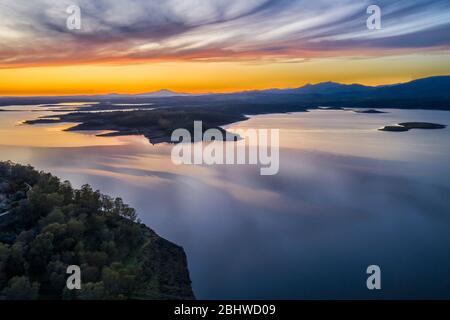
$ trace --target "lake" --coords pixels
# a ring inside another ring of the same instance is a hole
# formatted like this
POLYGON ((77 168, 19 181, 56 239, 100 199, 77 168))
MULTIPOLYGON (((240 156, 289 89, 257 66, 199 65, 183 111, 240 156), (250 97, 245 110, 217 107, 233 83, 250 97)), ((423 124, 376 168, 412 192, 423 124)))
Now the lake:
POLYGON ((402 122, 423 121, 450 125, 450 112, 417 110, 390 110, 382 114, 364 114, 339 110, 318 110, 302 113, 255 116, 247 121, 234 124, 229 128, 280 128, 280 173, 274 176, 261 176, 258 166, 243 165, 191 166, 175 166, 170 159, 171 145, 151 145, 143 136, 111 137, 96 137, 97 132, 64 132, 71 124, 26 126, 21 121, 55 113, 50 110, 41 111, 39 106, 0 107, 16 112, 0 112, 0 159, 29 164, 71 181, 76 188, 87 183, 107 194, 121 197, 138 211, 141 219, 163 237, 184 247, 187 253, 193 286, 197 299, 259 299, 450 298, 450 129, 436 130, 415 130, 401 133, 377 131, 382 127, 402 122), (382 291, 369 291, 366 286, 366 268, 373 264, 381 266, 382 291))

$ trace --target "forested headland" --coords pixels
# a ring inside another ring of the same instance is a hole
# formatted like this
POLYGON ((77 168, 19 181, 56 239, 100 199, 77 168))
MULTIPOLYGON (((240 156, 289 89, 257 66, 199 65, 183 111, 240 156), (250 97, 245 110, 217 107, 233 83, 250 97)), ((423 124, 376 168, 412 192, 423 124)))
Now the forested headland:
POLYGON ((156 233, 140 222, 134 209, 123 203, 122 199, 106 196, 86 185, 78 189, 74 189, 69 182, 60 180, 48 173, 39 172, 29 166, 24 166, 8 162, 0 162, 0 299, 194 299, 184 249, 160 237, 156 233), (66 284, 68 276, 67 269, 71 265, 80 266, 82 286, 80 290, 69 290, 66 284))

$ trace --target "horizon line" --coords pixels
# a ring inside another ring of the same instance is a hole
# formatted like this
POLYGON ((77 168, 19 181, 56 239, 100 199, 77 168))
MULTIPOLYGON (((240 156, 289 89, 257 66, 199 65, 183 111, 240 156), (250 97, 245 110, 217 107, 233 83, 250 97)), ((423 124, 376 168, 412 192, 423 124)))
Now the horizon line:
POLYGON ((449 77, 450 74, 444 74, 442 75, 433 75, 414 78, 406 81, 372 85, 355 82, 342 82, 330 80, 303 84, 303 85, 291 87, 276 87, 258 88, 260 89, 253 88, 238 90, 223 90, 199 92, 191 91, 179 91, 168 88, 163 88, 151 91, 136 93, 131 93, 127 92, 121 93, 116 92, 94 93, 53 94, 36 95, 34 94, 14 94, 0 95, 0 99, 5 98, 42 98, 47 97, 51 98, 58 97, 90 97, 114 95, 120 95, 136 96, 148 94, 153 94, 164 91, 168 91, 175 94, 184 95, 205 95, 228 94, 233 94, 251 92, 257 92, 275 90, 288 90, 299 89, 309 85, 317 85, 325 83, 334 83, 344 85, 359 85, 367 87, 374 87, 372 88, 394 85, 404 84, 423 79, 442 77, 449 77))

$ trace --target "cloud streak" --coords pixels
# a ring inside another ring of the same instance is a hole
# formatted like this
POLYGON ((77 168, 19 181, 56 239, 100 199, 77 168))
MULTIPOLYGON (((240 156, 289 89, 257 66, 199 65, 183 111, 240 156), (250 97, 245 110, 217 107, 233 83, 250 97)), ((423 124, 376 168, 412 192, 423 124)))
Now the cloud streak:
POLYGON ((88 63, 92 62, 123 63, 176 60, 204 61, 267 60, 287 61, 320 57, 384 55, 402 52, 416 52, 450 49, 450 2, 438 0, 430 1, 421 0, 377 1, 382 10, 383 29, 375 31, 366 29, 366 8, 372 3, 368 1, 342 0, 338 1, 324 0, 307 1, 301 0, 139 0, 122 1, 118 0, 63 0, 59 1, 41 0, 30 1, 24 0, 0 0, 0 67, 7 68, 35 65, 88 63), (66 8, 72 4, 80 5, 82 13, 82 29, 77 32, 66 29, 66 8))

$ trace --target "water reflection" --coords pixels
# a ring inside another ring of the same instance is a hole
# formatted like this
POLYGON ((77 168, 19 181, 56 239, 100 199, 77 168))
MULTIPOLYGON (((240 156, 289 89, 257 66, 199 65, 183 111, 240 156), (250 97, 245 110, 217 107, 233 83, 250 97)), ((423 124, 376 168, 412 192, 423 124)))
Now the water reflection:
MULTIPOLYGON (((34 106, 19 106, 1 107, 1 109, 10 111, 0 112, 0 145, 31 147, 57 147, 61 148, 87 146, 115 145, 123 143, 120 139, 97 137, 96 134, 105 133, 107 132, 90 132, 90 136, 84 133, 63 131, 75 125, 74 123, 59 123, 55 125, 41 124, 32 126, 23 124, 25 120, 36 119, 40 117, 51 117, 56 114, 51 111, 42 110, 40 105, 34 106)), ((75 107, 72 104, 70 108, 75 107)))
POLYGON ((0 157, 34 165, 71 181, 77 186, 88 182, 105 193, 122 197, 139 211, 141 219, 163 236, 183 246, 187 250, 194 289, 199 298, 387 298, 450 297, 450 202, 450 175, 449 130, 394 133, 378 132, 377 128, 388 124, 407 121, 428 121, 450 124, 450 113, 441 112, 392 110, 387 114, 370 115, 328 110, 297 114, 260 116, 231 127, 236 128, 281 128, 280 175, 260 177, 258 166, 174 166, 170 160, 170 145, 151 146, 145 138, 137 136, 127 137, 101 138, 86 134, 64 132, 52 126, 20 127, 10 124, 24 118, 23 114, 0 116, 0 157), (365 268, 372 263, 380 265, 383 273, 381 293, 369 292, 365 286, 365 268), (19 135, 17 142, 10 142, 14 134, 19 135))

